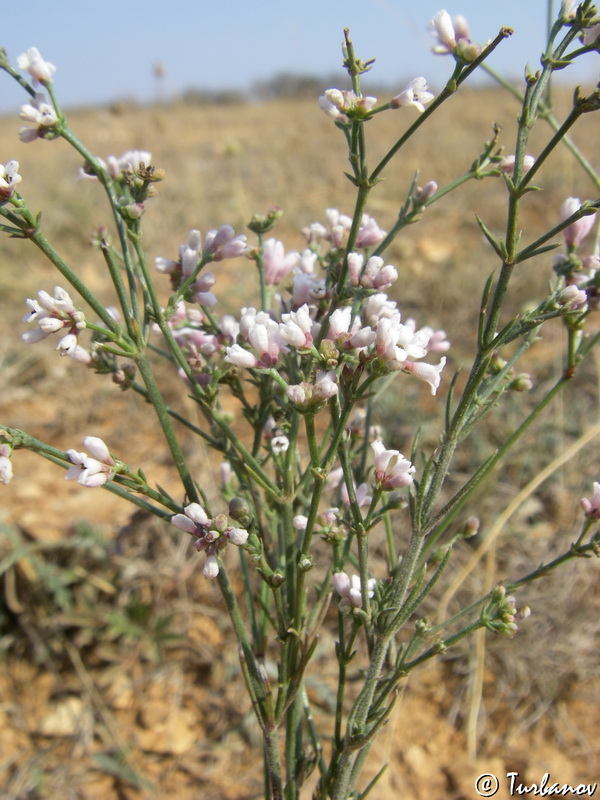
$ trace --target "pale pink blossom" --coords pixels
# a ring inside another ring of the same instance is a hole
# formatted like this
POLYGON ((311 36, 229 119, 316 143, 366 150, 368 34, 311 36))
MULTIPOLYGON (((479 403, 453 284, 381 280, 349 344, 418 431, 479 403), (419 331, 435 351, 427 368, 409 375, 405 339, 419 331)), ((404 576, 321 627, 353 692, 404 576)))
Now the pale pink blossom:
POLYGON ((391 99, 390 103, 393 108, 406 107, 414 107, 422 114, 425 110, 425 105, 434 99, 434 94, 428 90, 426 79, 422 76, 414 79, 398 94, 391 99))
POLYGON ((398 451, 386 449, 382 441, 379 439, 371 443, 375 456, 374 460, 375 464, 375 477, 377 482, 383 490, 389 491, 394 489, 403 488, 413 483, 413 475, 416 470, 413 464, 398 451))
POLYGON ((422 187, 419 186, 415 191, 414 198, 417 204, 422 205, 426 204, 438 190, 438 184, 435 180, 431 180, 422 187))
MULTIPOLYGON (((497 165, 498 169, 507 174, 512 175, 515 164, 515 154, 510 154, 502 159, 497 165)), ((526 174, 533 166, 535 162, 535 157, 528 154, 523 157, 523 174, 526 174)))
POLYGON ((325 297, 327 292, 325 279, 304 272, 295 267, 292 288, 292 303, 294 307, 298 308, 304 304, 314 305, 317 302, 325 297))
POLYGON ((110 155, 107 159, 107 169, 110 175, 113 179, 118 180, 122 177, 123 173, 137 173, 142 166, 147 167, 151 165, 152 155, 149 151, 145 151, 137 149, 133 149, 125 152, 122 156, 118 157, 110 155))
POLYGON ((377 324, 376 335, 376 351, 378 356, 385 364, 388 369, 393 370, 401 369, 406 359, 420 359, 427 355, 427 344, 431 335, 425 328, 416 332, 411 324, 401 324, 399 313, 389 318, 381 318, 377 324))
POLYGON ((3 200, 9 198, 13 195, 15 188, 22 180, 22 176, 18 172, 19 164, 16 160, 12 160, 3 165, 0 162, 0 204, 2 204, 3 200))
POLYGON ((432 32, 438 40, 439 44, 434 46, 433 51, 439 54, 446 54, 454 51, 457 43, 455 29, 450 14, 445 10, 441 10, 436 13, 431 21, 432 32))
POLYGON ((42 83, 51 81, 53 75, 56 70, 55 66, 49 62, 43 60, 38 49, 33 46, 17 58, 17 63, 20 69, 26 72, 36 81, 42 83))
POLYGON ((443 357, 437 365, 430 364, 423 362, 413 362, 406 360, 402 367, 405 371, 428 383, 431 389, 431 394, 436 395, 441 379, 441 373, 446 363, 446 357, 443 357))
MULTIPOLYGON (((367 483, 363 483, 357 486, 353 485, 356 501, 359 507, 367 506, 371 503, 372 497, 369 493, 369 487, 367 483)), ((349 505, 350 503, 350 499, 348 489, 345 481, 341 486, 341 499, 344 504, 349 505)))
POLYGON ((319 400, 325 401, 338 394, 339 388, 337 383, 335 371, 331 370, 329 371, 321 371, 317 372, 314 388, 314 397, 319 400))
POLYGON ((397 270, 391 265, 384 265, 384 260, 378 256, 371 256, 363 267, 364 258, 362 254, 350 253, 348 257, 349 275, 353 286, 360 286, 364 288, 371 289, 381 290, 389 288, 398 278, 397 270))
POLYGON ((184 508, 184 514, 174 515, 171 519, 171 524, 179 529, 191 534, 194 538, 194 545, 197 551, 206 553, 206 559, 203 571, 204 576, 210 579, 216 578, 219 572, 217 553, 226 546, 228 542, 241 547, 247 542, 248 532, 244 529, 231 526, 226 516, 222 514, 213 519, 209 518, 205 510, 197 503, 192 503, 184 508))
POLYGON ((304 304, 296 311, 282 314, 282 322, 279 326, 281 336, 286 342, 294 347, 302 349, 306 349, 311 347, 313 342, 313 329, 315 324, 311 318, 308 305, 304 304))
MULTIPOLYGON (((571 224, 563 230, 563 236, 567 247, 574 249, 578 247, 581 242, 593 228, 596 217, 596 212, 582 217, 571 224)), ((573 214, 577 212, 582 205, 579 198, 569 197, 564 202, 561 208, 561 217, 564 221, 573 214)))
POLYGON ((56 286, 53 297, 43 290, 38 292, 38 300, 27 299, 26 303, 30 310, 23 318, 24 321, 37 323, 38 327, 22 335, 22 339, 27 343, 33 343, 39 341, 55 332, 61 331, 65 334, 61 339, 56 349, 63 354, 70 354, 77 344, 77 335, 86 325, 84 314, 75 308, 69 294, 63 288, 56 286))
POLYGON ((594 482, 593 487, 593 493, 591 499, 583 498, 579 501, 582 508, 586 517, 590 519, 600 519, 600 482, 594 482))
POLYGON ((432 48, 434 53, 439 54, 454 53, 468 62, 475 60, 481 52, 481 47, 471 41, 469 27, 466 19, 459 14, 452 19, 447 11, 441 10, 435 14, 431 22, 432 33, 438 40, 438 44, 432 48))
POLYGON ((597 40, 600 35, 600 24, 598 24, 586 29, 584 34, 583 41, 584 45, 588 46, 594 44, 597 40))
POLYGON ((234 258, 247 253, 249 249, 246 236, 243 234, 236 236, 233 228, 229 225, 223 225, 218 229, 208 231, 202 251, 203 256, 212 256, 212 260, 217 261, 234 258))
POLYGON ((264 276, 266 285, 277 285, 282 281, 285 276, 289 274, 298 263, 299 255, 296 251, 291 251, 286 254, 283 243, 275 238, 269 238, 264 242, 262 252, 262 257, 264 268, 264 276))
MULTIPOLYGON (((346 572, 340 572, 333 575, 332 581, 335 589, 342 599, 341 607, 344 602, 348 610, 354 609, 362 607, 362 589, 360 577, 356 575, 349 576, 346 572)), ((369 598, 373 597, 376 583, 376 579, 368 579, 367 592, 369 598)))
POLYGON ((352 91, 332 88, 327 90, 319 99, 320 108, 335 121, 345 121, 348 114, 355 114, 366 115, 376 104, 378 98, 367 96, 358 96, 352 91))
POLYGON ((578 288, 576 285, 568 285, 558 295, 557 300, 559 304, 573 310, 579 310, 587 306, 588 297, 586 291, 578 288))
POLYGON ((373 247, 381 242, 388 233, 380 228, 375 219, 365 214, 363 214, 355 243, 356 247, 360 249, 373 247))
POLYGON ((65 479, 70 480, 75 479, 80 484, 92 488, 102 486, 114 477, 116 470, 116 464, 103 440, 97 437, 88 436, 83 439, 83 444, 91 455, 71 449, 66 451, 69 458, 73 465, 65 472, 65 479))

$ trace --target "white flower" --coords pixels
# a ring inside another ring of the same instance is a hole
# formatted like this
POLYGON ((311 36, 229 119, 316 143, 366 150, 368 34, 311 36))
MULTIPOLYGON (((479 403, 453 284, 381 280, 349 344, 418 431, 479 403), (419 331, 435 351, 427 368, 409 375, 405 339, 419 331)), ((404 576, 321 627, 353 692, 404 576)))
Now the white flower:
POLYGON ((390 101, 393 107, 407 107, 412 106, 422 113, 425 111, 425 105, 434 99, 434 94, 428 90, 426 79, 423 77, 417 77, 410 82, 405 88, 390 101))
POLYGON ((57 68, 52 64, 43 60, 37 48, 33 47, 17 58, 17 63, 20 69, 27 72, 35 80, 39 82, 51 81, 53 75, 57 68))
POLYGON ((46 130, 55 125, 57 121, 57 117, 56 112, 44 93, 38 92, 32 102, 22 106, 19 115, 21 119, 31 124, 33 127, 24 127, 19 130, 19 136, 20 140, 26 143, 33 141, 38 138, 43 138, 46 134, 46 130))
POLYGON ((4 165, 0 164, 0 203, 2 202, 2 198, 10 198, 14 192, 16 185, 21 182, 22 176, 18 174, 19 164, 16 160, 11 160, 4 165))
POLYGON ((69 468, 65 474, 65 479, 69 480, 74 479, 82 485, 92 488, 102 486, 114 477, 116 469, 116 465, 105 443, 99 437, 84 437, 83 444, 92 456, 84 452, 79 452, 72 449, 68 450, 67 454, 73 466, 69 468))
MULTIPOLYGON (((358 575, 349 576, 346 572, 334 573, 332 580, 334 587, 342 599, 342 601, 346 601, 346 606, 352 609, 361 608, 362 604, 362 600, 361 581, 358 575)), ((367 592, 369 598, 374 597, 374 590, 376 583, 376 579, 368 579, 367 592)))
POLYGON ((307 304, 303 304, 296 312, 284 313, 279 328, 281 336, 287 343, 295 347, 303 349, 310 348, 313 341, 313 337, 312 332, 314 324, 310 316, 309 308, 307 304))

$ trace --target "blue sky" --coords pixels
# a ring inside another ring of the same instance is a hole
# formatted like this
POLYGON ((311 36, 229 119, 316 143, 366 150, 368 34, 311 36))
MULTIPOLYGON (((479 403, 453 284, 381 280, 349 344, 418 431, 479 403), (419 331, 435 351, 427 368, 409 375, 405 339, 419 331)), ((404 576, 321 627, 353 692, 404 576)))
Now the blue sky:
MULTIPOLYGON (((3 1, 1 18, 2 42, 12 60, 32 45, 38 47, 44 58, 58 67, 55 79, 59 99, 64 106, 93 104, 118 99, 152 100, 156 89, 151 67, 159 61, 165 65, 164 94, 170 97, 189 87, 242 88, 280 72, 330 74, 340 68, 342 29, 349 26, 359 57, 377 57, 375 79, 402 87, 409 79, 423 74, 434 87, 443 83, 452 66, 449 59, 431 54, 432 37, 426 28, 434 13, 445 6, 452 15, 462 13, 470 22, 473 39, 482 42, 494 37, 502 25, 513 27, 516 33, 503 44, 490 63, 512 76, 521 76, 526 62, 535 68, 544 41, 547 0, 447 0, 411 0, 175 0, 103 0, 94 3, 83 0, 29 0, 25 3, 3 1)), ((22 93, 11 81, 0 74, 0 113, 13 113, 23 101, 22 93)), ((576 77, 592 87, 599 77, 592 55, 576 77)))

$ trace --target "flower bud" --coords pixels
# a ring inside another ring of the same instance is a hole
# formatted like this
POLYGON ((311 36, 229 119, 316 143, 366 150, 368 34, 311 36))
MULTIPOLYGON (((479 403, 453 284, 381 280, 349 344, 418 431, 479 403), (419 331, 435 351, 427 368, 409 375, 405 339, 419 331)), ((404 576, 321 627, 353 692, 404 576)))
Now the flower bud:
POLYGON ((236 496, 229 502, 229 516, 238 522, 242 527, 247 528, 252 524, 253 518, 253 510, 251 505, 248 500, 242 497, 236 496))

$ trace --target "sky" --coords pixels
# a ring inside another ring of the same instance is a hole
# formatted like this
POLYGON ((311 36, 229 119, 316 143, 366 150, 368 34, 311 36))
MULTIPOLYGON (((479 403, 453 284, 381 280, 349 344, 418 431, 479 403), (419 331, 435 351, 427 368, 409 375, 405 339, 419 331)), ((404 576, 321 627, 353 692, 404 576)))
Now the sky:
MULTIPOLYGON (((453 67, 450 58, 431 54, 433 38, 427 29, 430 19, 442 6, 443 0, 274 0, 99 0, 28 0, 27 4, 2 0, 0 45, 5 47, 12 62, 29 47, 36 46, 44 58, 56 65, 55 85, 60 103, 64 108, 133 99, 144 103, 156 99, 158 91, 166 100, 190 88, 222 89, 227 88, 246 89, 258 80, 266 80, 280 72, 316 75, 340 74, 342 30, 349 26, 357 54, 364 59, 377 58, 373 79, 388 86, 397 82, 399 91, 411 78, 424 75, 433 88, 442 86, 453 67), (160 61, 165 71, 160 90, 152 69, 160 61)), ((494 37, 503 25, 516 31, 492 56, 490 64, 512 78, 523 76, 525 64, 537 68, 546 30, 547 0, 448 0, 447 11, 467 17, 473 39, 482 43, 494 37)), ((22 92, 8 76, 0 73, 0 114, 15 113, 24 101, 22 92)), ((597 55, 591 54, 576 74, 577 81, 594 86, 598 78, 597 55)))

